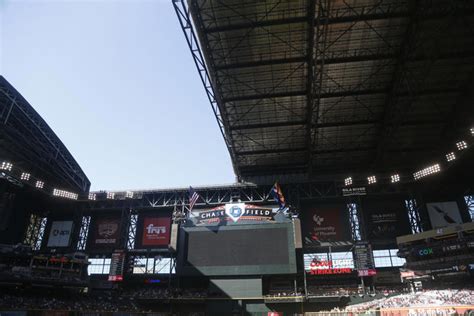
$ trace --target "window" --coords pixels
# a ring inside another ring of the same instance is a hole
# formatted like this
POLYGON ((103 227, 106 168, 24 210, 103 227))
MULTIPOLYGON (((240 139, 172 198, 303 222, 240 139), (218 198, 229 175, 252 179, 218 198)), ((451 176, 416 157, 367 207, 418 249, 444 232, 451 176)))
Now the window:
MULTIPOLYGON (((133 274, 170 274, 170 265, 172 265, 172 262, 171 258, 163 258, 158 256, 156 257, 136 257, 134 260, 133 274)), ((174 274, 176 269, 173 267, 171 273, 174 274)))
POLYGON ((474 195, 469 195, 464 197, 468 210, 471 220, 472 221, 474 221, 474 195))
POLYGON ((92 259, 89 259, 88 273, 89 275, 94 274, 108 274, 110 270, 110 265, 111 259, 109 258, 96 258, 92 259))
POLYGON ((405 259, 397 257, 397 255, 398 249, 386 249, 384 250, 374 250, 373 253, 375 266, 376 268, 389 267, 400 267, 406 262, 405 259))

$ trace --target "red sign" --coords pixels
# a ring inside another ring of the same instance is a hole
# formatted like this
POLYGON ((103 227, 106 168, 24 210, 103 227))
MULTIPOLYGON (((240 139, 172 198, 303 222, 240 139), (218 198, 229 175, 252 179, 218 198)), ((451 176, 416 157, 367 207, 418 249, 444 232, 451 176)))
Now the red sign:
POLYGON ((359 277, 368 276, 372 276, 376 275, 376 270, 374 269, 366 269, 364 270, 358 270, 358 275, 359 277))
POLYGON ((108 280, 108 281, 115 282, 119 282, 123 281, 123 276, 121 275, 109 275, 108 280))
POLYGON ((352 273, 352 269, 350 268, 334 268, 332 262, 333 261, 312 261, 310 264, 310 270, 306 272, 312 275, 316 275, 337 274, 348 274, 352 273))
POLYGON ((170 232, 171 218, 160 217, 158 218, 144 218, 143 228, 142 243, 143 246, 167 246, 170 241, 170 232))

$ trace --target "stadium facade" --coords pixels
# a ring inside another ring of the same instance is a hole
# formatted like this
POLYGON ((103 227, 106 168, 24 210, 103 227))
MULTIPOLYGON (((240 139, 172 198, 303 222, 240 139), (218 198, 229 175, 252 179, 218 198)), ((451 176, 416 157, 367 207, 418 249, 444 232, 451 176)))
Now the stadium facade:
MULTIPOLYGON (((61 141, 27 102, 4 78, 0 76, 0 118, 2 125, 0 151, 0 225, 2 310, 47 314, 44 310, 95 312, 202 314, 307 313, 367 302, 421 288, 462 288, 472 283, 474 274, 474 122, 473 91, 474 69, 473 4, 461 1, 275 1, 265 2, 173 0, 174 7, 230 155, 238 182, 232 185, 193 187, 198 196, 191 204, 188 188, 90 192, 89 180, 61 141), (274 198, 273 189, 277 179, 286 203, 274 198), (51 306, 51 297, 55 297, 57 306, 51 306)), ((465 312, 470 307, 456 307, 465 312)))

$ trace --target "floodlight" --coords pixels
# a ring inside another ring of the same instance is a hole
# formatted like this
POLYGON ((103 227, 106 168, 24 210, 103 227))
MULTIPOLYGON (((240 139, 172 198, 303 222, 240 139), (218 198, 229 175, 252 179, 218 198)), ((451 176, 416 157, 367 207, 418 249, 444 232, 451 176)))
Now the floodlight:
POLYGON ((376 176, 370 176, 366 179, 368 180, 368 184, 373 184, 377 182, 376 176))
POLYGON ((0 169, 3 170, 11 171, 12 170, 12 166, 14 166, 9 162, 5 161, 0 165, 0 169))
POLYGON ((467 148, 467 143, 464 141, 460 141, 456 143, 456 146, 459 151, 463 150, 467 148))
POLYGON ((413 174, 413 175, 415 179, 416 180, 441 171, 440 166, 439 164, 434 164, 436 165, 433 165, 418 171, 413 174))
POLYGON ((400 177, 399 174, 393 174, 395 175, 391 175, 391 183, 395 183, 400 181, 400 177))
POLYGON ((452 161, 456 159, 455 153, 453 152, 449 152, 451 153, 446 154, 446 159, 448 162, 452 161))
POLYGON ((353 182, 352 177, 349 177, 344 180, 345 186, 353 185, 352 184, 353 182))

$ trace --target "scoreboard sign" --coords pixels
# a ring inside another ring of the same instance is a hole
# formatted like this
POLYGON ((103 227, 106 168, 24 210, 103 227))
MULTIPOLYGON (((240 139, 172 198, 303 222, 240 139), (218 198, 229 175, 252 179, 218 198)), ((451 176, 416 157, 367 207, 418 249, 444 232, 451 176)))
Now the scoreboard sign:
POLYGON ((167 246, 170 241, 170 233, 171 219, 168 217, 145 217, 143 222, 142 246, 167 246))
POLYGON ((111 259, 108 281, 115 282, 119 282, 123 281, 123 275, 124 265, 125 255, 123 251, 118 250, 112 254, 111 259))
POLYGON ((372 276, 376 274, 375 265, 371 245, 367 243, 363 242, 364 243, 358 243, 354 246, 354 250, 355 266, 358 272, 358 276, 372 276))

